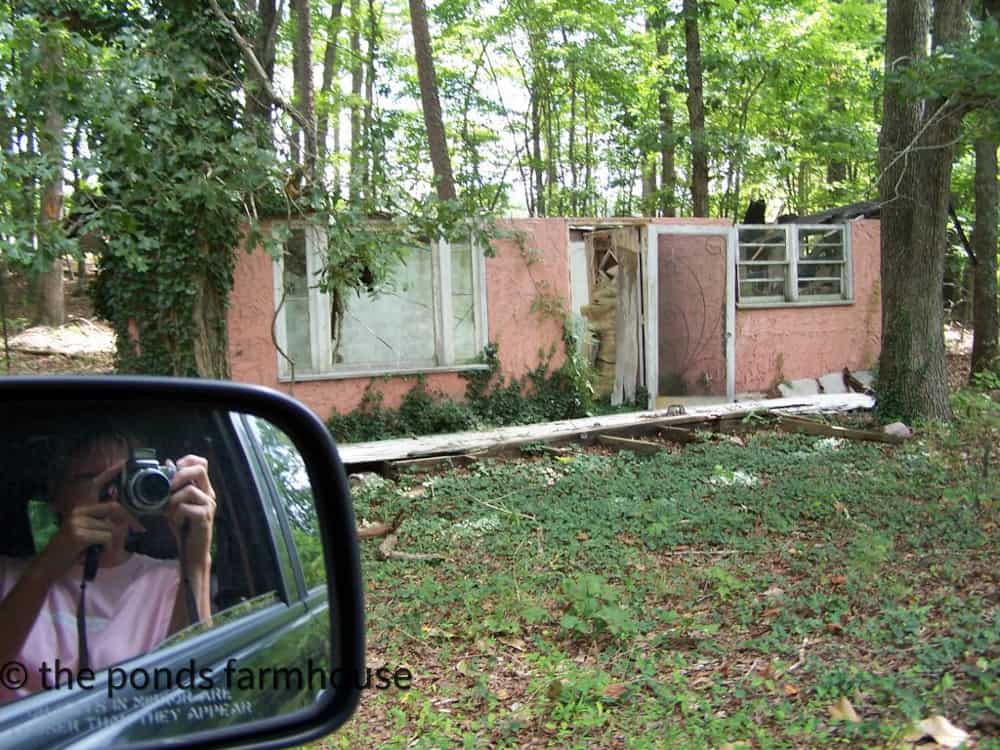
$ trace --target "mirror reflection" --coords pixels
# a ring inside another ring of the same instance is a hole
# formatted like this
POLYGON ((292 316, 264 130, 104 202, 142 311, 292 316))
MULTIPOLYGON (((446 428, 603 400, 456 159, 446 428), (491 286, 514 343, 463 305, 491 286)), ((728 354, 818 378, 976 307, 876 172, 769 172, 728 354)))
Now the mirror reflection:
POLYGON ((313 495, 305 463, 291 439, 274 425, 255 416, 202 409, 129 408, 127 415, 90 404, 63 404, 22 409, 0 432, 0 731, 12 730, 23 747, 48 746, 59 734, 75 737, 97 731, 110 745, 184 734, 283 715, 312 704, 329 684, 332 670, 327 581, 313 495))

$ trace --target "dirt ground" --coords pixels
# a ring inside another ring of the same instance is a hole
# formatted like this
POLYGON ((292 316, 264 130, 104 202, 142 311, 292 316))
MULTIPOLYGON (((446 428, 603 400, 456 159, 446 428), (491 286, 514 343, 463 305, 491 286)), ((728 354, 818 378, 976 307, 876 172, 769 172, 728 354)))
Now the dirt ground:
POLYGON ((6 342, 0 341, 0 371, 12 375, 67 374, 98 374, 114 372, 114 335, 106 321, 95 318, 92 303, 88 295, 73 281, 67 280, 65 302, 66 324, 56 329, 29 326, 34 314, 35 303, 22 276, 11 275, 6 280, 6 342))

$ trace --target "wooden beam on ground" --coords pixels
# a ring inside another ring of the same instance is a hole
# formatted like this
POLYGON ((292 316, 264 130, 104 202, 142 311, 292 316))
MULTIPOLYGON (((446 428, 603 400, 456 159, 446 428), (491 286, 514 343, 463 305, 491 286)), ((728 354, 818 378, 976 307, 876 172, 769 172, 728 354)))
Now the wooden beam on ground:
POLYGON ((599 434, 596 439, 603 446, 617 450, 626 450, 631 451, 639 455, 654 455, 665 451, 666 447, 661 444, 646 441, 617 437, 604 434, 599 434))
POLYGON ((702 441, 702 437, 696 434, 692 430, 664 425, 658 428, 657 433, 662 437, 677 443, 684 444, 693 443, 702 441))
POLYGON ((453 456, 534 442, 551 442, 575 438, 582 435, 608 434, 634 428, 643 429, 666 426, 677 427, 711 423, 725 417, 740 419, 752 413, 763 414, 772 412, 820 413, 872 408, 875 399, 863 394, 822 394, 814 396, 749 401, 703 406, 686 406, 686 414, 667 416, 666 410, 628 413, 503 428, 479 432, 460 433, 342 445, 338 449, 343 463, 348 466, 386 461, 395 461, 444 455, 453 456))
POLYGON ((388 462, 388 472, 394 475, 399 476, 406 474, 417 475, 437 472, 452 468, 471 465, 477 461, 477 456, 468 454, 447 455, 413 459, 398 460, 388 462))
POLYGON ((799 417, 787 415, 780 415, 776 424, 779 429, 786 432, 797 433, 854 440, 899 444, 904 441, 901 437, 877 431, 854 429, 828 425, 824 423, 799 417))

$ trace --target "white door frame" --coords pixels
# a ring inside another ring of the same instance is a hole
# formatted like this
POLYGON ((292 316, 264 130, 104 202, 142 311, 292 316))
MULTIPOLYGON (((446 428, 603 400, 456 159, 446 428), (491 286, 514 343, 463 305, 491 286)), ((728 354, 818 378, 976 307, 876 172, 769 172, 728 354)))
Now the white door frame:
POLYGON ((659 265, 658 260, 659 248, 658 241, 661 236, 670 235, 701 236, 721 236, 726 238, 726 304, 725 325, 726 395, 728 401, 735 401, 735 305, 736 301, 735 272, 737 249, 737 230, 736 226, 700 225, 661 225, 649 224, 647 228, 647 243, 644 291, 645 299, 645 317, 644 334, 645 338, 646 382, 649 393, 649 409, 655 409, 658 389, 658 358, 659 350, 658 321, 659 305, 658 282, 659 265))

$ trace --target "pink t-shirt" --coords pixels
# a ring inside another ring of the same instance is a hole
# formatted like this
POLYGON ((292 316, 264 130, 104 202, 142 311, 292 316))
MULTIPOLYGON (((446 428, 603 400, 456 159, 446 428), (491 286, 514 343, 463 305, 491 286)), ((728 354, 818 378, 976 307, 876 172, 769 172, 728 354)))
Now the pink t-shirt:
MULTIPOLYGON (((87 583, 85 600, 87 637, 91 668, 96 671, 147 652, 162 642, 168 633, 180 579, 178 561, 160 560, 134 553, 125 562, 117 566, 99 568, 95 579, 87 583)), ((26 669, 27 683, 16 691, 0 686, 0 703, 26 696, 43 688, 41 667, 45 665, 54 670, 57 658, 60 666, 76 671, 78 663, 77 613, 82 569, 78 564, 50 587, 47 597, 20 653, 15 659, 26 669)), ((7 595, 30 563, 30 559, 0 557, 0 600, 7 595)), ((50 688, 55 680, 53 671, 46 679, 50 688)))

